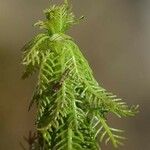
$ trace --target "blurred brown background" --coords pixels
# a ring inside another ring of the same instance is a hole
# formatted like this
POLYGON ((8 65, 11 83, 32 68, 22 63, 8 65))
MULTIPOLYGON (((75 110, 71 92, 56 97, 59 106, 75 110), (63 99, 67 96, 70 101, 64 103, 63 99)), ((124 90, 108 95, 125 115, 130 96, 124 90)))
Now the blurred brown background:
MULTIPOLYGON (((125 146, 118 149, 121 150, 150 150, 150 131, 149 127, 150 119, 150 52, 150 44, 150 0, 72 0, 75 12, 78 16, 85 15, 86 19, 71 30, 70 34, 75 38, 82 51, 88 59, 95 74, 96 78, 102 86, 123 98, 127 102, 130 104, 140 104, 140 113, 135 118, 123 119, 117 119, 113 118, 111 121, 114 126, 122 128, 126 130, 125 134, 128 138, 125 142, 125 146)), ((42 10, 50 5, 49 4, 48 0, 0 0, 0 150, 20 150, 19 141, 23 141, 22 135, 27 135, 29 130, 33 128, 34 119, 34 110, 28 114, 27 109, 35 83, 35 76, 28 80, 23 81, 20 79, 23 68, 21 64, 21 47, 35 35, 38 30, 32 26, 38 19, 42 18, 42 10)), ((112 147, 109 146, 104 148, 104 150, 112 150, 112 147)))

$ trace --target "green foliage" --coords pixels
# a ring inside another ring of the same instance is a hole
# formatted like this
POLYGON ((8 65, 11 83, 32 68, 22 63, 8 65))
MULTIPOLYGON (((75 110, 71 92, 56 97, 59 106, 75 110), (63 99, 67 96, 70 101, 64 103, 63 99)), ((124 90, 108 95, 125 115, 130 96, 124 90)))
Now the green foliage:
POLYGON ((35 72, 38 72, 37 85, 29 107, 29 110, 34 102, 37 107, 37 117, 36 121, 37 129, 37 136, 34 135, 34 139, 30 145, 31 150, 94 150, 101 149, 97 141, 102 142, 105 138, 105 142, 111 141, 114 146, 116 147, 121 144, 120 140, 125 139, 120 134, 122 131, 118 129, 111 128, 107 123, 106 117, 108 113, 112 113, 120 117, 134 116, 137 111, 137 106, 128 107, 128 105, 111 93, 108 92, 97 83, 93 76, 92 70, 91 70, 87 61, 82 54, 79 48, 71 37, 64 33, 73 25, 79 22, 79 19, 76 19, 67 3, 67 2, 59 6, 52 6, 51 8, 44 11, 46 18, 44 21, 39 21, 34 25, 38 25, 42 29, 44 29, 44 33, 38 35, 23 47, 23 64, 26 68, 23 76, 24 80, 35 72))

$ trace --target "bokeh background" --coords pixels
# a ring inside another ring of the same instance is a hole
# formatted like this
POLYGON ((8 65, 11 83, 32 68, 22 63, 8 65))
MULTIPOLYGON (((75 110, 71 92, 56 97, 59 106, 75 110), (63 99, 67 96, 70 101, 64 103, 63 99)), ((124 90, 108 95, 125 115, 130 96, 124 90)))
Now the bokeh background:
MULTIPOLYGON (((121 97, 130 104, 140 104, 140 112, 135 118, 121 119, 111 118, 110 123, 115 126, 126 130, 125 135, 128 139, 123 143, 125 143, 124 147, 120 147, 119 150, 150 150, 150 128, 149 130, 150 122, 150 14, 150 0, 72 0, 73 9, 78 16, 85 15, 86 19, 69 31, 69 34, 72 35, 82 50, 92 67, 96 78, 101 85, 105 88, 121 97)), ((48 7, 50 3, 48 0, 0 0, 0 150, 21 150, 19 142, 23 140, 23 135, 27 135, 29 130, 33 128, 35 113, 34 109, 28 113, 27 109, 35 84, 36 76, 24 81, 21 80, 21 76, 23 69, 21 63, 21 47, 35 35, 37 34, 38 30, 32 26, 35 22, 43 17, 42 10, 48 7)), ((113 150, 112 146, 103 147, 104 150, 113 150)), ((55 0, 53 1, 57 3, 59 1, 55 0)))

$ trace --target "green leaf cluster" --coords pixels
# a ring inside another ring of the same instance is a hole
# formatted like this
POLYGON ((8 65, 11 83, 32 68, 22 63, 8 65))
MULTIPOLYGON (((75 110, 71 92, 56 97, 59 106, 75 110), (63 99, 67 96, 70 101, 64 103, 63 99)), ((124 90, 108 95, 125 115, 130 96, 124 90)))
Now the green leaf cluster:
POLYGON ((42 33, 38 35, 23 47, 23 60, 22 62, 25 67, 25 71, 23 75, 24 80, 35 72, 38 72, 37 86, 36 87, 29 108, 29 110, 34 102, 37 107, 37 117, 36 121, 37 131, 37 139, 31 144, 32 150, 95 150, 100 149, 100 146, 97 141, 102 142, 104 139, 107 144, 110 140, 116 148, 121 142, 123 138, 120 134, 121 130, 110 127, 106 118, 109 113, 112 113, 120 117, 134 116, 137 111, 137 106, 128 107, 128 105, 116 96, 108 92, 97 83, 93 76, 92 70, 91 70, 87 61, 84 57, 79 48, 71 37, 64 33, 73 25, 79 22, 75 17, 67 3, 57 6, 53 6, 43 12, 47 18, 43 21, 39 21, 34 25, 38 25, 42 29, 44 29, 42 33))

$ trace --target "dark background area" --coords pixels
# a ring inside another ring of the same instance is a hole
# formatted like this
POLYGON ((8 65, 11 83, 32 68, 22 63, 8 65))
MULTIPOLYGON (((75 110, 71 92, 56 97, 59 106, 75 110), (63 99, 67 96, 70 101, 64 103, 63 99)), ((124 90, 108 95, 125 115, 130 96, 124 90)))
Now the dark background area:
MULTIPOLYGON (((140 104, 140 113, 134 118, 121 119, 111 118, 110 121, 114 127, 118 127, 126 130, 125 135, 127 137, 124 147, 120 147, 119 150, 150 150, 150 131, 149 127, 150 123, 150 44, 150 0, 72 0, 74 10, 77 16, 85 15, 86 19, 69 31, 69 34, 72 35, 82 50, 89 62, 99 83, 105 88, 123 98, 129 104, 140 104)), ((49 0, 0 0, 0 150, 21 150, 18 142, 23 141, 23 135, 27 135, 29 130, 33 128, 35 113, 35 109, 28 113, 27 109, 34 87, 36 79, 36 76, 24 81, 20 79, 24 67, 21 64, 21 47, 35 35, 36 35, 38 30, 32 26, 37 20, 41 19, 43 15, 42 12, 43 9, 49 7, 49 0)), ((103 147, 104 150, 113 150, 112 146, 103 147)))

